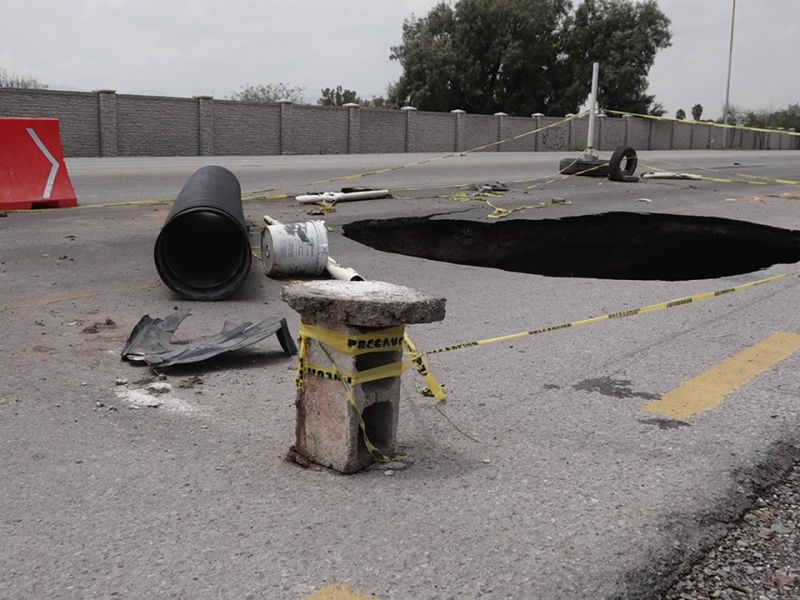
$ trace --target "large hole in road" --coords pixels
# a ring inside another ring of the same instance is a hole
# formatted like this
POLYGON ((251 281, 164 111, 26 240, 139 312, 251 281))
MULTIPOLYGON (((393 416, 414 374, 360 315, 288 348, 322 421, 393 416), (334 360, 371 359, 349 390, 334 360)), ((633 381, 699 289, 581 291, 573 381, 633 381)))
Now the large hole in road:
POLYGON ((630 280, 659 280, 674 281, 717 278, 753 272, 776 264, 800 262, 800 232, 745 222, 718 218, 620 212, 582 216, 553 220, 514 220, 492 223, 420 217, 357 221, 343 227, 345 236, 378 250, 439 261, 556 277, 573 277, 630 280))

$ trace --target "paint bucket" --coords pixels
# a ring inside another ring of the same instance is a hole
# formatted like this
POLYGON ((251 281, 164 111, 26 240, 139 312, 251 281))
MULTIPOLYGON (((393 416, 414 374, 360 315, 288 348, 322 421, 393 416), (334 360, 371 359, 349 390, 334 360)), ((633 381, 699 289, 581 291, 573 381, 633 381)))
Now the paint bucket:
POLYGON ((319 220, 310 222, 273 225, 269 225, 262 231, 261 246, 263 264, 268 275, 304 275, 319 276, 325 269, 328 262, 328 245, 327 232, 324 222, 319 220))

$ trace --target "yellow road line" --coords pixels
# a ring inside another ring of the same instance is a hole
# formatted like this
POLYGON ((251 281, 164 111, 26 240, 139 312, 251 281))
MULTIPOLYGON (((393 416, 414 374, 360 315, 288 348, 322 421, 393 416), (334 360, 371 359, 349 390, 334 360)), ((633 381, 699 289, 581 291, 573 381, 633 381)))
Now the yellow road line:
POLYGON ((739 388, 800 350, 800 335, 783 331, 770 337, 694 378, 681 387, 646 406, 643 410, 657 415, 678 420, 687 420, 699 414, 713 409, 721 405, 728 396, 739 388))
POLYGON ((39 308, 56 303, 92 298, 98 295, 98 292, 88 292, 82 293, 56 296, 45 298, 26 300, 20 302, 7 304, 0 304, 0 313, 11 310, 34 308, 39 308))
POLYGON ((306 600, 376 600, 377 596, 368 596, 361 594, 350 588, 339 584, 334 584, 321 589, 309 596, 306 600))
MULTIPOLYGON (((24 300, 14 303, 4 304, 0 304, 0 313, 11 310, 39 308, 53 304, 97 297, 102 292, 98 291, 91 292, 80 292, 72 294, 67 294, 48 297, 24 300)), ((133 289, 143 290, 152 289, 160 286, 160 281, 153 281, 137 286, 133 286, 133 289)), ((118 291, 131 289, 131 286, 114 287, 109 291, 118 291)))

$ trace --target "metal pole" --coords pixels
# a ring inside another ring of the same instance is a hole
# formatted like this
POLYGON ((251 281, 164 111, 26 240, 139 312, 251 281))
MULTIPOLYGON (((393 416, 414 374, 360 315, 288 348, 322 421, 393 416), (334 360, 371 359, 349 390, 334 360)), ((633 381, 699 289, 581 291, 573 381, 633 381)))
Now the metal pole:
POLYGON ((728 71, 726 96, 723 123, 726 127, 723 128, 723 149, 727 149, 728 126, 729 109, 730 105, 729 101, 730 97, 730 90, 733 48, 736 5, 736 0, 733 0, 733 4, 731 28, 728 71))
POLYGON ((595 62, 593 65, 593 70, 592 87, 589 102, 589 119, 588 132, 587 147, 584 152, 584 156, 589 159, 596 159, 597 157, 594 151, 595 120, 596 116, 596 106, 598 90, 599 72, 599 63, 595 62))

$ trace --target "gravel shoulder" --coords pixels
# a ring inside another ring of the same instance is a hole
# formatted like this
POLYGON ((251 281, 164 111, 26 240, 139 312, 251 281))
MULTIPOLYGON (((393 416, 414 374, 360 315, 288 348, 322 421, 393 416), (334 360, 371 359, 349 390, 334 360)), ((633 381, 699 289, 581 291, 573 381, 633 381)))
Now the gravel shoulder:
POLYGON ((666 600, 698 600, 718 598, 724 600, 750 599, 757 600, 786 600, 800 598, 800 460, 796 460, 793 468, 784 481, 765 491, 756 498, 756 506, 736 522, 728 524, 726 535, 662 599, 666 600))

